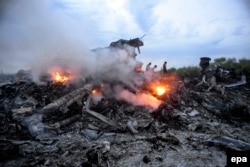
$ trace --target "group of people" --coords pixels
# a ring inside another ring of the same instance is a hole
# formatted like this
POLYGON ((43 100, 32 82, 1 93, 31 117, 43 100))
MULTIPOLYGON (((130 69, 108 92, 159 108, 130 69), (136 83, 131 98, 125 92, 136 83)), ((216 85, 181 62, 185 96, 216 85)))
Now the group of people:
MULTIPOLYGON (((154 65, 152 68, 151 66, 152 64, 153 63, 149 62, 146 67, 146 72, 145 70, 146 78, 146 79, 150 81, 151 79, 152 81, 155 70, 157 67, 157 65, 154 65)), ((163 65, 163 73, 166 74, 167 74, 167 62, 165 61, 163 65)))
MULTIPOLYGON (((151 67, 151 62, 149 62, 146 67, 146 71, 153 71, 154 73, 154 71, 157 67, 157 65, 154 65, 154 67, 151 67)), ((167 61, 165 61, 163 65, 163 73, 165 74, 169 73, 167 71, 167 61)))
POLYGON ((151 63, 152 62, 148 63, 146 67, 146 71, 154 71, 157 67, 157 65, 154 65, 154 67, 151 67, 151 63))

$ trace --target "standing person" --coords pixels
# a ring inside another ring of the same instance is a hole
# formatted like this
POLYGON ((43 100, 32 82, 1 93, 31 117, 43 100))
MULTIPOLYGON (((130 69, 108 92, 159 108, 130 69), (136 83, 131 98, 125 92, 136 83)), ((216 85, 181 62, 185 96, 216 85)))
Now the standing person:
POLYGON ((153 70, 152 75, 152 79, 156 78, 155 77, 155 71, 157 67, 157 65, 154 65, 153 69, 152 72, 153 70))
POLYGON ((163 65, 163 73, 166 74, 167 74, 167 66, 166 68, 167 64, 167 61, 165 61, 163 65))
POLYGON ((149 62, 146 67, 146 71, 148 71, 150 69, 151 63, 152 62, 149 62))
MULTIPOLYGON (((151 67, 149 66, 145 73, 146 80, 148 81, 152 81, 155 69, 157 68, 157 65, 154 65, 154 67, 151 67)), ((150 62, 150 64, 151 64, 151 63, 150 62)))
POLYGON ((157 67, 157 65, 154 65, 153 70, 154 73, 156 71, 154 71, 157 67))

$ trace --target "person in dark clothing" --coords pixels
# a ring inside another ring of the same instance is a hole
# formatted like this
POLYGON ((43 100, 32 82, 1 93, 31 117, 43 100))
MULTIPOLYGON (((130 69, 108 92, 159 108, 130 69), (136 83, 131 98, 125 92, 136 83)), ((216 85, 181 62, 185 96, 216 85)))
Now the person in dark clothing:
POLYGON ((146 71, 148 71, 150 69, 151 63, 152 62, 149 62, 146 67, 146 71))
POLYGON ((157 67, 157 65, 154 65, 154 71, 157 67))
POLYGON ((167 64, 167 61, 165 61, 163 65, 163 73, 166 74, 167 74, 167 66, 166 68, 167 64))

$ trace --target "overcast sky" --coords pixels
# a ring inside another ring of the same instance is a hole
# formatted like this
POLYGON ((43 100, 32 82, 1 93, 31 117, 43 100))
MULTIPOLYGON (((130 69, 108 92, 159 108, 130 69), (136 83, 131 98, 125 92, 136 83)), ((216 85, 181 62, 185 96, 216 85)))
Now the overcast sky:
POLYGON ((127 39, 141 36, 146 33, 144 40, 145 46, 141 48, 142 52, 138 59, 143 60, 145 64, 149 61, 161 65, 165 59, 168 61, 169 66, 177 66, 198 65, 200 56, 207 56, 214 58, 223 56, 241 58, 243 57, 250 58, 250 10, 248 0, 165 0, 156 0, 152 1, 140 0, 83 0, 65 0, 58 5, 60 6, 77 19, 88 19, 91 26, 94 34, 95 32, 96 46, 103 46, 107 45, 112 41, 122 38, 127 39))
MULTIPOLYGON (((179 67, 199 64, 199 58, 203 56, 207 56, 213 59, 219 57, 250 58, 250 4, 249 0, 153 0, 64 0, 56 0, 49 3, 50 7, 45 10, 60 11, 60 15, 68 16, 63 25, 71 24, 71 22, 67 22, 70 18, 80 25, 74 24, 80 37, 86 37, 86 41, 88 48, 107 47, 111 42, 122 38, 127 39, 138 37, 147 34, 143 39, 145 45, 141 49, 141 54, 137 56, 137 59, 143 62, 144 66, 149 62, 158 65, 158 69, 160 69, 164 61, 168 61, 168 67, 179 67)), ((4 35, 0 33, 0 47, 4 46, 6 50, 9 41, 1 41, 1 39, 14 38, 15 28, 6 30, 4 35)), ((8 66, 15 66, 7 63, 9 63, 4 56, 7 52, 0 52, 1 60, 1 68, 5 69, 8 66)), ((18 56, 13 56, 12 62, 18 60, 18 56)), ((28 8, 22 10, 22 12, 27 12, 28 8)), ((7 27, 5 19, 5 25, 0 28, 7 27)), ((16 37, 20 36, 20 33, 16 33, 16 37)), ((11 15, 12 21, 15 16, 11 15)))

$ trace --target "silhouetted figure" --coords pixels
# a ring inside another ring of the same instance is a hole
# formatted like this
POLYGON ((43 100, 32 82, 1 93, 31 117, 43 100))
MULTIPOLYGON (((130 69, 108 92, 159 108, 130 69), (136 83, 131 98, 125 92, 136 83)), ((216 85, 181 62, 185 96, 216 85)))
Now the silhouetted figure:
POLYGON ((157 67, 157 65, 154 65, 153 69, 154 67, 154 71, 157 67))
POLYGON ((150 67, 149 65, 149 67, 146 71, 145 73, 145 77, 147 81, 152 81, 154 76, 155 69, 157 68, 157 65, 154 65, 154 67, 150 67))
POLYGON ((146 71, 148 71, 150 69, 151 63, 152 62, 149 62, 146 67, 146 71))
POLYGON ((163 73, 166 74, 167 74, 167 61, 165 61, 163 65, 163 73))

